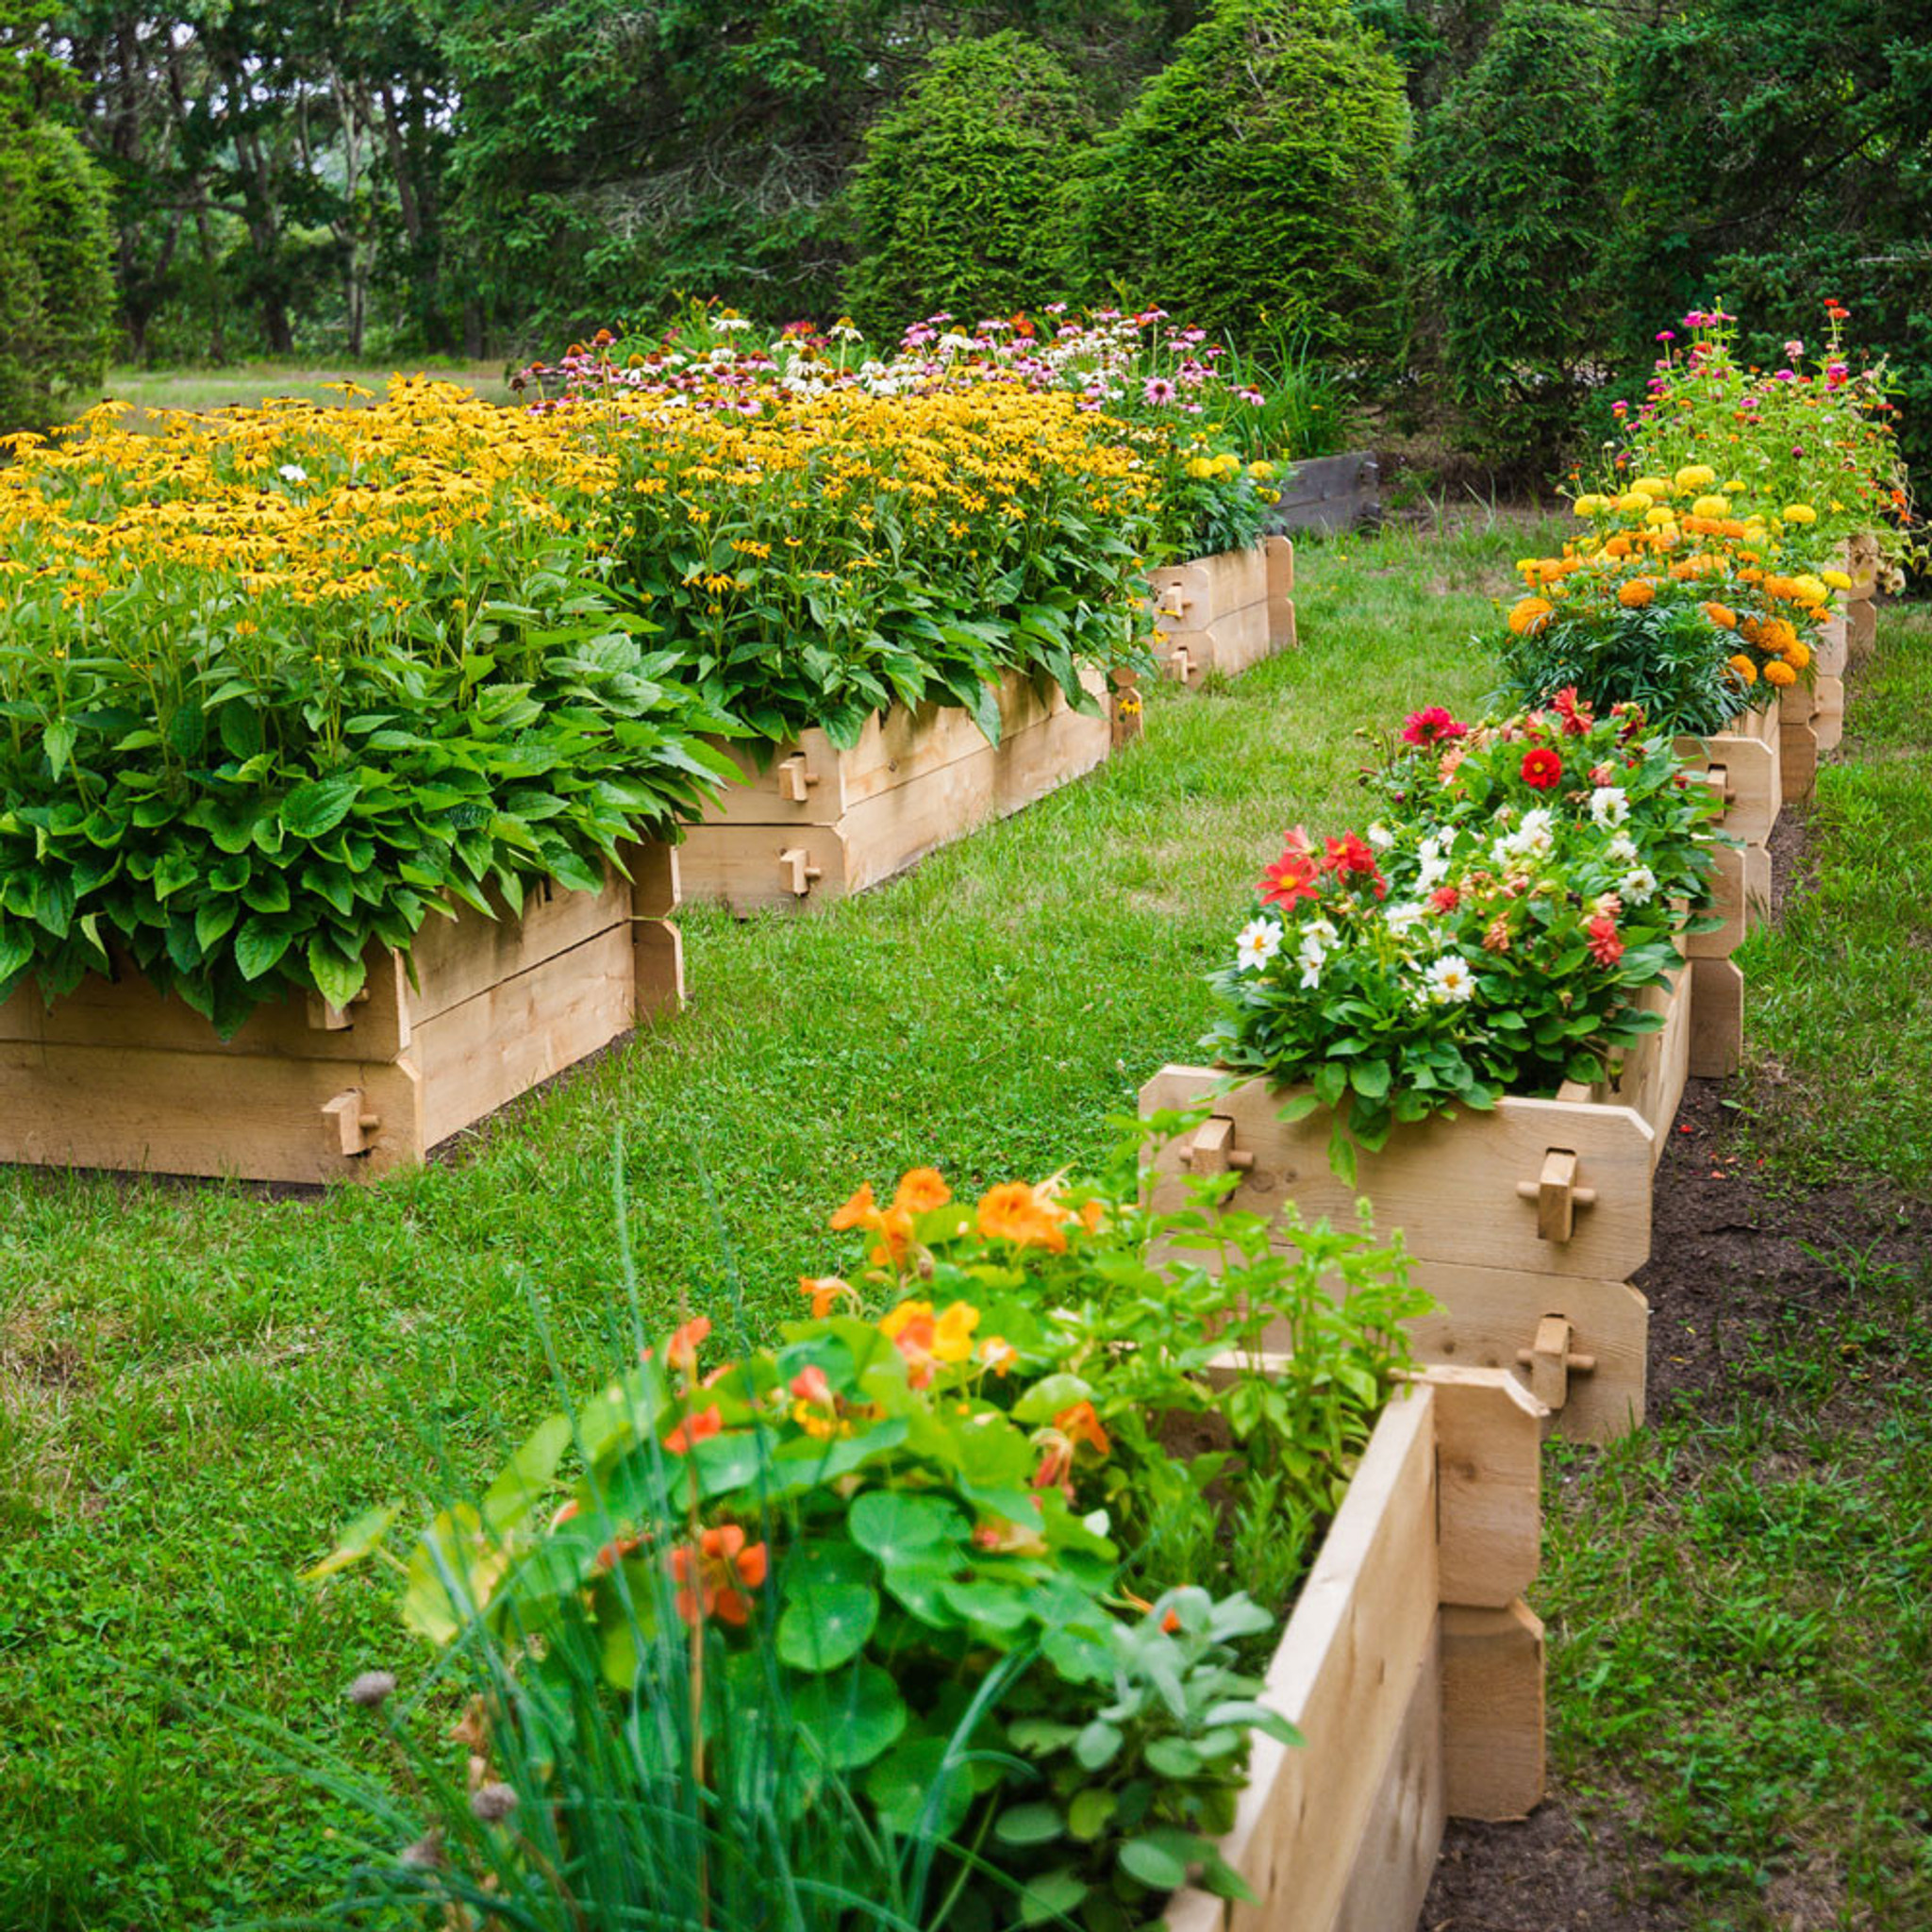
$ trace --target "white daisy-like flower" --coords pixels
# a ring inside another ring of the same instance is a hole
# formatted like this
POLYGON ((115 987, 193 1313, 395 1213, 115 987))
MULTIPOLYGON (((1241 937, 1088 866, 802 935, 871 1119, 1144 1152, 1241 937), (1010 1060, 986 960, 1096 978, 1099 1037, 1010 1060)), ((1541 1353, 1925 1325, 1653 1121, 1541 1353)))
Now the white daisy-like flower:
POLYGON ((1312 990, 1319 986, 1323 967, 1325 962, 1325 954, 1305 952, 1299 957, 1302 969, 1299 984, 1303 990, 1312 990))
POLYGON ((1607 858, 1614 863, 1635 866, 1640 857, 1639 848, 1627 833, 1621 833, 1611 841, 1606 849, 1607 858))
POLYGON ((1649 902, 1657 893, 1658 883, 1654 873, 1647 867, 1640 866, 1627 873, 1621 881, 1618 889, 1620 897, 1627 904, 1641 905, 1649 902))
POLYGON ((1555 819, 1553 811, 1543 808, 1536 808, 1524 813, 1516 836, 1523 842, 1523 849, 1541 853, 1548 851, 1554 840, 1555 819))
POLYGON ((1301 929, 1301 948, 1305 953, 1311 947, 1325 951, 1339 942, 1339 932, 1326 917, 1317 917, 1307 922, 1301 929))
POLYGON ((279 466, 277 473, 281 479, 291 484, 299 484, 308 480, 308 473, 299 463, 290 462, 279 466))
POLYGON ((750 320, 741 316, 726 314, 713 318, 712 325, 717 330, 729 333, 748 330, 752 325, 750 320))
POLYGON ((1237 937, 1237 964, 1244 970, 1259 970, 1280 951, 1283 938, 1282 926, 1271 920, 1256 919, 1243 927, 1237 937))
POLYGON ((1424 992, 1429 1003, 1439 1005, 1467 1002, 1474 992, 1474 975, 1468 962, 1459 955, 1442 955, 1430 964, 1424 975, 1424 992))
POLYGON ((1391 931, 1399 936, 1407 932, 1428 916, 1428 908, 1418 901, 1391 903, 1384 910, 1384 919, 1391 931))
POLYGON ((1605 829, 1613 829, 1624 824, 1629 816, 1630 808, 1626 792, 1620 787, 1598 787, 1593 790, 1591 802, 1591 818, 1598 826, 1605 829))
POLYGON ((1378 822, 1368 826, 1366 836, 1368 843, 1377 850, 1387 851, 1394 842, 1394 834, 1390 828, 1378 822))

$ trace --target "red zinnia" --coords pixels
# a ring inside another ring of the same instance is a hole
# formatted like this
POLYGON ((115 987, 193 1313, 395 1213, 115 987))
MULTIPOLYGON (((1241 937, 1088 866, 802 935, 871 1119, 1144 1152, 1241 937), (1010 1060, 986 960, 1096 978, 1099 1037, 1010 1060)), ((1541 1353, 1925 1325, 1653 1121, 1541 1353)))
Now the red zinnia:
POLYGON ((1425 747, 1464 736, 1468 727, 1455 720, 1447 709, 1440 706, 1431 706, 1411 713, 1406 721, 1401 734, 1404 741, 1413 746, 1425 747))
POLYGON ((1381 875, 1372 849, 1357 834, 1350 833, 1339 838, 1331 836, 1326 841, 1324 867, 1340 875, 1366 874, 1372 881, 1376 898, 1386 897, 1387 884, 1381 875))
POLYGON ((1459 889, 1446 885, 1438 888, 1430 893, 1428 902, 1432 908, 1440 912, 1449 912, 1457 909, 1460 901, 1459 889))
POLYGON ((1614 920, 1607 916, 1598 916, 1590 922, 1587 928, 1590 940, 1590 951, 1598 963, 1607 968, 1616 966, 1624 953, 1624 943, 1618 933, 1614 920))
POLYGON ((1264 904, 1276 904, 1290 909, 1301 899, 1318 897, 1320 866, 1313 855, 1305 830, 1298 826, 1288 834, 1282 858, 1265 870, 1258 891, 1264 904))
POLYGON ((1524 757, 1520 774, 1525 783, 1538 790, 1549 790, 1560 783, 1563 774, 1562 758, 1559 753, 1548 747, 1539 747, 1530 751, 1524 757))

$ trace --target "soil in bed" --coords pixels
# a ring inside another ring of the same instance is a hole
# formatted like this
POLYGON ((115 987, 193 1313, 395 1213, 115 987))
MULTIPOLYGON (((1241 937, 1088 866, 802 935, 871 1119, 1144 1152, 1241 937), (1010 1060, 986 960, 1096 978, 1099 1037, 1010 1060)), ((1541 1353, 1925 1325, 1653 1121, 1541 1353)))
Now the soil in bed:
MULTIPOLYGON (((1829 1257, 1856 1251, 1880 1266, 1907 1267, 1932 1250, 1932 1210, 1875 1184, 1842 1183, 1790 1191, 1773 1189, 1748 1145, 1731 1082, 1690 1081, 1657 1175, 1654 1257, 1635 1281, 1652 1304, 1648 1402, 1654 1418, 1681 1400, 1729 1407, 1780 1392, 1761 1373, 1766 1340, 1790 1325, 1828 1322, 1858 1290, 1829 1257)), ((1601 1803, 1576 1807, 1553 1768, 1549 1798, 1527 1822, 1499 1825, 1452 1822, 1416 1932, 1680 1932, 1690 1905, 1632 1822, 1641 1809, 1634 1801, 1623 1819, 1607 1815, 1601 1803)), ((1803 820, 1788 811, 1773 841, 1774 918, 1810 871, 1803 820)), ((1596 1767, 1597 1789, 1615 1781, 1596 1767)))

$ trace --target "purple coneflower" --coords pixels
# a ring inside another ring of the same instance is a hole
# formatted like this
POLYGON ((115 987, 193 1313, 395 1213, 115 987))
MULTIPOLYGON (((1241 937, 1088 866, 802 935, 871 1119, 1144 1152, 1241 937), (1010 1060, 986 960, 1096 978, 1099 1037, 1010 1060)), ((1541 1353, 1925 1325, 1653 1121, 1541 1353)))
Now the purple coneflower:
POLYGON ((1174 401, 1177 391, 1175 384, 1167 378, 1160 376, 1150 376, 1143 386, 1143 398, 1149 405, 1165 405, 1174 401))

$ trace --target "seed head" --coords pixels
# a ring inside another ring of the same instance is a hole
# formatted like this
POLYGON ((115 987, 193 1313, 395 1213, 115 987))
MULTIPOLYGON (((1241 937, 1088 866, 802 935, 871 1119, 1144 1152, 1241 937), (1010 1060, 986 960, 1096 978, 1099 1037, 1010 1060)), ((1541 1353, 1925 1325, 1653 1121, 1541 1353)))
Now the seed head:
POLYGON ((473 1814, 482 1823, 489 1824, 500 1823, 513 1811, 519 1802, 518 1795, 512 1787, 503 1781, 493 1781, 483 1785, 473 1793, 470 1803, 473 1814))
POLYGON ((346 1695, 349 1702, 361 1708, 378 1708, 396 1689, 396 1679, 391 1672, 379 1670, 362 1672, 353 1679, 347 1689, 346 1695))

